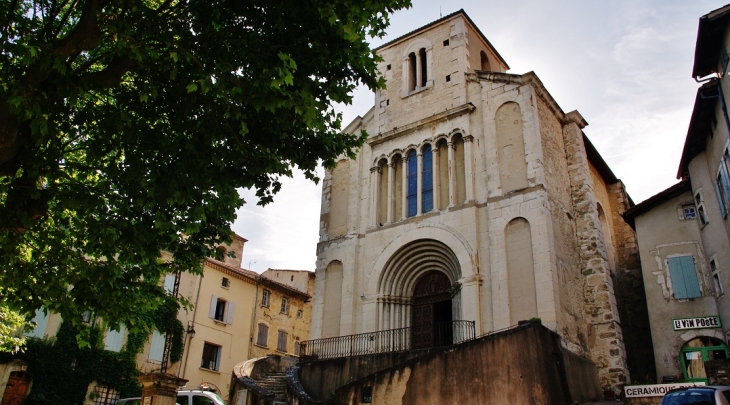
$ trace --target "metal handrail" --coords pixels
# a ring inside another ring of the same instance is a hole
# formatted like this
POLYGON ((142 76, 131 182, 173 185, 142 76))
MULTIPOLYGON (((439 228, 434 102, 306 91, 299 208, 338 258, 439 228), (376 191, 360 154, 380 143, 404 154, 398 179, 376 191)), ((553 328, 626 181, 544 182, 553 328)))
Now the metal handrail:
POLYGON ((451 322, 386 330, 374 332, 304 341, 300 342, 300 356, 325 359, 356 356, 361 355, 402 351, 431 347, 448 346, 461 343, 475 339, 475 321, 456 320, 451 322))

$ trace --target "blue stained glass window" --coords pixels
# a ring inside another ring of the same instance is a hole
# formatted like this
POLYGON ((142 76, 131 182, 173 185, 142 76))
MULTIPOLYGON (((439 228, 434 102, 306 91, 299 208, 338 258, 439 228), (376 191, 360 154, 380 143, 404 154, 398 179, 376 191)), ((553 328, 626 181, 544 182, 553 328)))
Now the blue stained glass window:
POLYGON ((431 145, 426 145, 423 150, 422 179, 422 212, 428 212, 433 210, 433 192, 432 155, 431 145))
POLYGON ((408 217, 416 216, 417 210, 417 157, 415 151, 410 151, 407 157, 407 206, 407 213, 408 217))

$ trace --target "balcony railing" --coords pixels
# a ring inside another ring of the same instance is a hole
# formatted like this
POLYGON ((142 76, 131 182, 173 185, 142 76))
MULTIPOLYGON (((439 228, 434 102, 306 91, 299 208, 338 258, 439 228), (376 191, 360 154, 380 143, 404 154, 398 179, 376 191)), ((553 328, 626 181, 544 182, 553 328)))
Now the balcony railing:
POLYGON ((475 321, 468 321, 458 320, 450 322, 386 330, 375 332, 305 341, 300 343, 300 352, 301 356, 323 359, 346 357, 371 354, 403 351, 433 347, 448 346, 461 343, 475 339, 475 321))

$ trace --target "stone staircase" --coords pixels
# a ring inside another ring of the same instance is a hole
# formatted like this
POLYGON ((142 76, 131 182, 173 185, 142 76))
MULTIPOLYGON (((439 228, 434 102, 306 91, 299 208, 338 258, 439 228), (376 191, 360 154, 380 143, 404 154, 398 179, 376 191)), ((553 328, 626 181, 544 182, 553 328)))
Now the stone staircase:
POLYGON ((257 385, 275 394, 274 400, 274 404, 281 403, 287 403, 287 393, 286 395, 287 377, 286 372, 273 372, 254 380, 257 385))

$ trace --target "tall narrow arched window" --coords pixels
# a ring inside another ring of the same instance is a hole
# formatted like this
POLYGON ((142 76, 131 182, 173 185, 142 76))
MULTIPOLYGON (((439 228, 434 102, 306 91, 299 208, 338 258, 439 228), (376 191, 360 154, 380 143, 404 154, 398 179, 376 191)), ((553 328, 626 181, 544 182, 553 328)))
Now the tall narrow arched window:
POLYGON ((426 145, 423 149, 422 170, 422 212, 425 213, 433 210, 433 175, 432 171, 433 163, 433 159, 432 150, 430 145, 426 145))
POLYGON ((415 53, 410 53, 408 57, 409 61, 408 69, 409 67, 408 84, 408 91, 412 91, 416 89, 417 77, 417 59, 415 53))
POLYGON ((427 56, 426 49, 422 47, 419 51, 419 57, 421 68, 421 80, 420 87, 425 87, 427 83, 428 79, 427 64, 427 56))
POLYGON ((378 164, 380 181, 379 185, 378 202, 378 223, 383 224, 387 222, 388 205, 390 202, 388 198, 389 182, 389 178, 388 173, 389 167, 386 160, 382 159, 378 164))
POLYGON ((415 151, 412 150, 407 154, 407 194, 408 217, 416 216, 417 212, 417 183, 418 179, 417 172, 418 169, 417 164, 417 157, 415 151))

